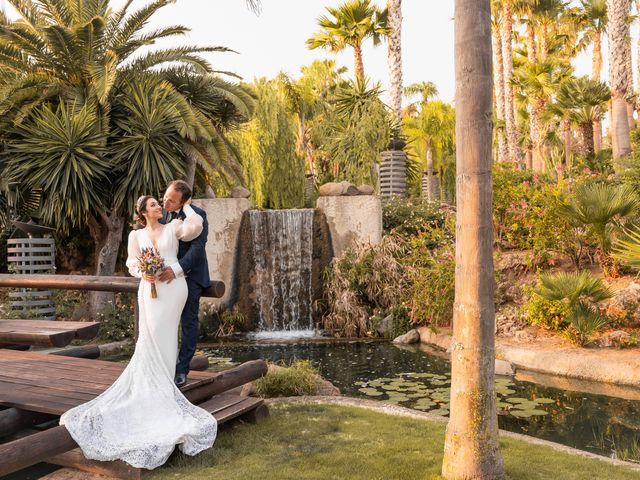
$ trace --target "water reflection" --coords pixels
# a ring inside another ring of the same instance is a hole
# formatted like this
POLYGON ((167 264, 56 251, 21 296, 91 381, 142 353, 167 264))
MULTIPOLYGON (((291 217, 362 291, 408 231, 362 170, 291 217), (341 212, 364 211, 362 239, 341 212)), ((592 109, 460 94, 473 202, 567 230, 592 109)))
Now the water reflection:
MULTIPOLYGON (((336 385, 345 395, 372 398, 422 410, 447 414, 450 367, 448 360, 436 352, 412 347, 398 348, 389 343, 371 342, 327 343, 301 342, 281 344, 264 344, 220 345, 205 350, 219 357, 228 357, 238 362, 261 358, 273 361, 289 363, 298 359, 309 359, 322 375, 336 385)), ((640 462, 640 401, 560 389, 524 381, 504 378, 497 382, 500 409, 499 422, 500 428, 549 440, 592 452, 640 462)))

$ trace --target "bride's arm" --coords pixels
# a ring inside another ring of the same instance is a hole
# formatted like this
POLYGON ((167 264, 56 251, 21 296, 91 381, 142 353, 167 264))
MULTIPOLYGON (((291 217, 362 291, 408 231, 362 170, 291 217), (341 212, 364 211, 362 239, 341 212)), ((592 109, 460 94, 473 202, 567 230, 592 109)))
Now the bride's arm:
POLYGON ((182 209, 185 216, 185 221, 174 220, 176 227, 175 231, 178 239, 186 242, 191 241, 198 237, 201 233, 203 229, 203 220, 201 216, 195 212, 190 204, 185 204, 182 209))
MULTIPOLYGON (((199 237, 203 230, 203 218, 193 210, 190 204, 183 205, 183 211, 185 215, 185 221, 173 220, 171 223, 175 225, 175 234, 179 240, 188 241, 193 241, 199 237)), ((191 270, 191 264, 190 259, 194 254, 195 250, 200 249, 204 251, 204 243, 206 243, 206 238, 202 241, 194 241, 189 249, 189 253, 181 260, 169 266, 173 271, 176 277, 184 275, 184 272, 191 270)))
POLYGON ((137 257, 140 255, 140 248, 137 239, 136 232, 135 230, 130 233, 128 239, 128 254, 126 264, 131 275, 138 278, 142 278, 142 275, 138 266, 139 261, 137 257))

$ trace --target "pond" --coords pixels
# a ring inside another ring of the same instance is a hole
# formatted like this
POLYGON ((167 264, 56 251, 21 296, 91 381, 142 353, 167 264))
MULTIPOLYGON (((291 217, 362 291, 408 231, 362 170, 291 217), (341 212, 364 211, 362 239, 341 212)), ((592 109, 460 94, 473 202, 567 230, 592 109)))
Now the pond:
MULTIPOLYGON (((203 348, 205 352, 237 363, 259 358, 288 364, 295 360, 309 359, 321 374, 339 388, 344 395, 374 399, 446 416, 449 412, 450 363, 439 352, 425 351, 425 347, 398 347, 386 342, 352 342, 346 343, 299 341, 295 343, 255 343, 210 345, 203 348)), ((595 453, 640 463, 640 401, 559 389, 506 377, 496 377, 500 428, 537 437, 595 453)))

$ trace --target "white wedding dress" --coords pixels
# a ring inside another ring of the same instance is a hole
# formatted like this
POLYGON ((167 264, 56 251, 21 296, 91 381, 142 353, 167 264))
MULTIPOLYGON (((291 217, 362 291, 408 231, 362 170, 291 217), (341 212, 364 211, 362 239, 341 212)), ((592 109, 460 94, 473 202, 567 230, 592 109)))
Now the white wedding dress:
MULTIPOLYGON (((157 298, 152 300, 148 281, 141 280, 138 292, 139 314, 139 334, 134 353, 128 365, 118 379, 99 396, 64 413, 60 420, 80 447, 87 458, 101 461, 122 460, 135 467, 152 469, 164 464, 177 444, 184 454, 194 455, 212 446, 216 438, 217 422, 211 414, 189 402, 173 383, 178 352, 178 328, 181 314, 187 298, 187 283, 182 275, 169 283, 156 282, 157 298)), ((140 248, 157 247, 167 266, 177 263, 178 239, 192 240, 202 232, 202 218, 186 205, 183 210, 187 217, 184 221, 174 220, 166 225, 155 247, 144 229, 132 231, 129 237, 127 266, 133 276, 142 277, 137 267, 140 248)))

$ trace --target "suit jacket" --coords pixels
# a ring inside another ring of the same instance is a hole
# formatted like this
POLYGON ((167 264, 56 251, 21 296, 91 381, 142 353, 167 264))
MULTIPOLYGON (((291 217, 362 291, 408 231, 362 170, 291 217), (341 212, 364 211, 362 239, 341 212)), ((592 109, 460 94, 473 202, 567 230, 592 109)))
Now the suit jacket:
MULTIPOLYGON (((200 235, 193 240, 188 242, 179 241, 178 258, 178 262, 183 271, 185 276, 190 280, 195 282, 203 288, 207 288, 211 286, 205 249, 208 236, 208 224, 206 212, 195 205, 191 205, 194 211, 203 218, 203 229, 200 235)), ((184 220, 185 215, 181 208, 178 214, 177 218, 184 220)), ((167 224, 170 220, 169 212, 166 212, 164 220, 167 224)))

